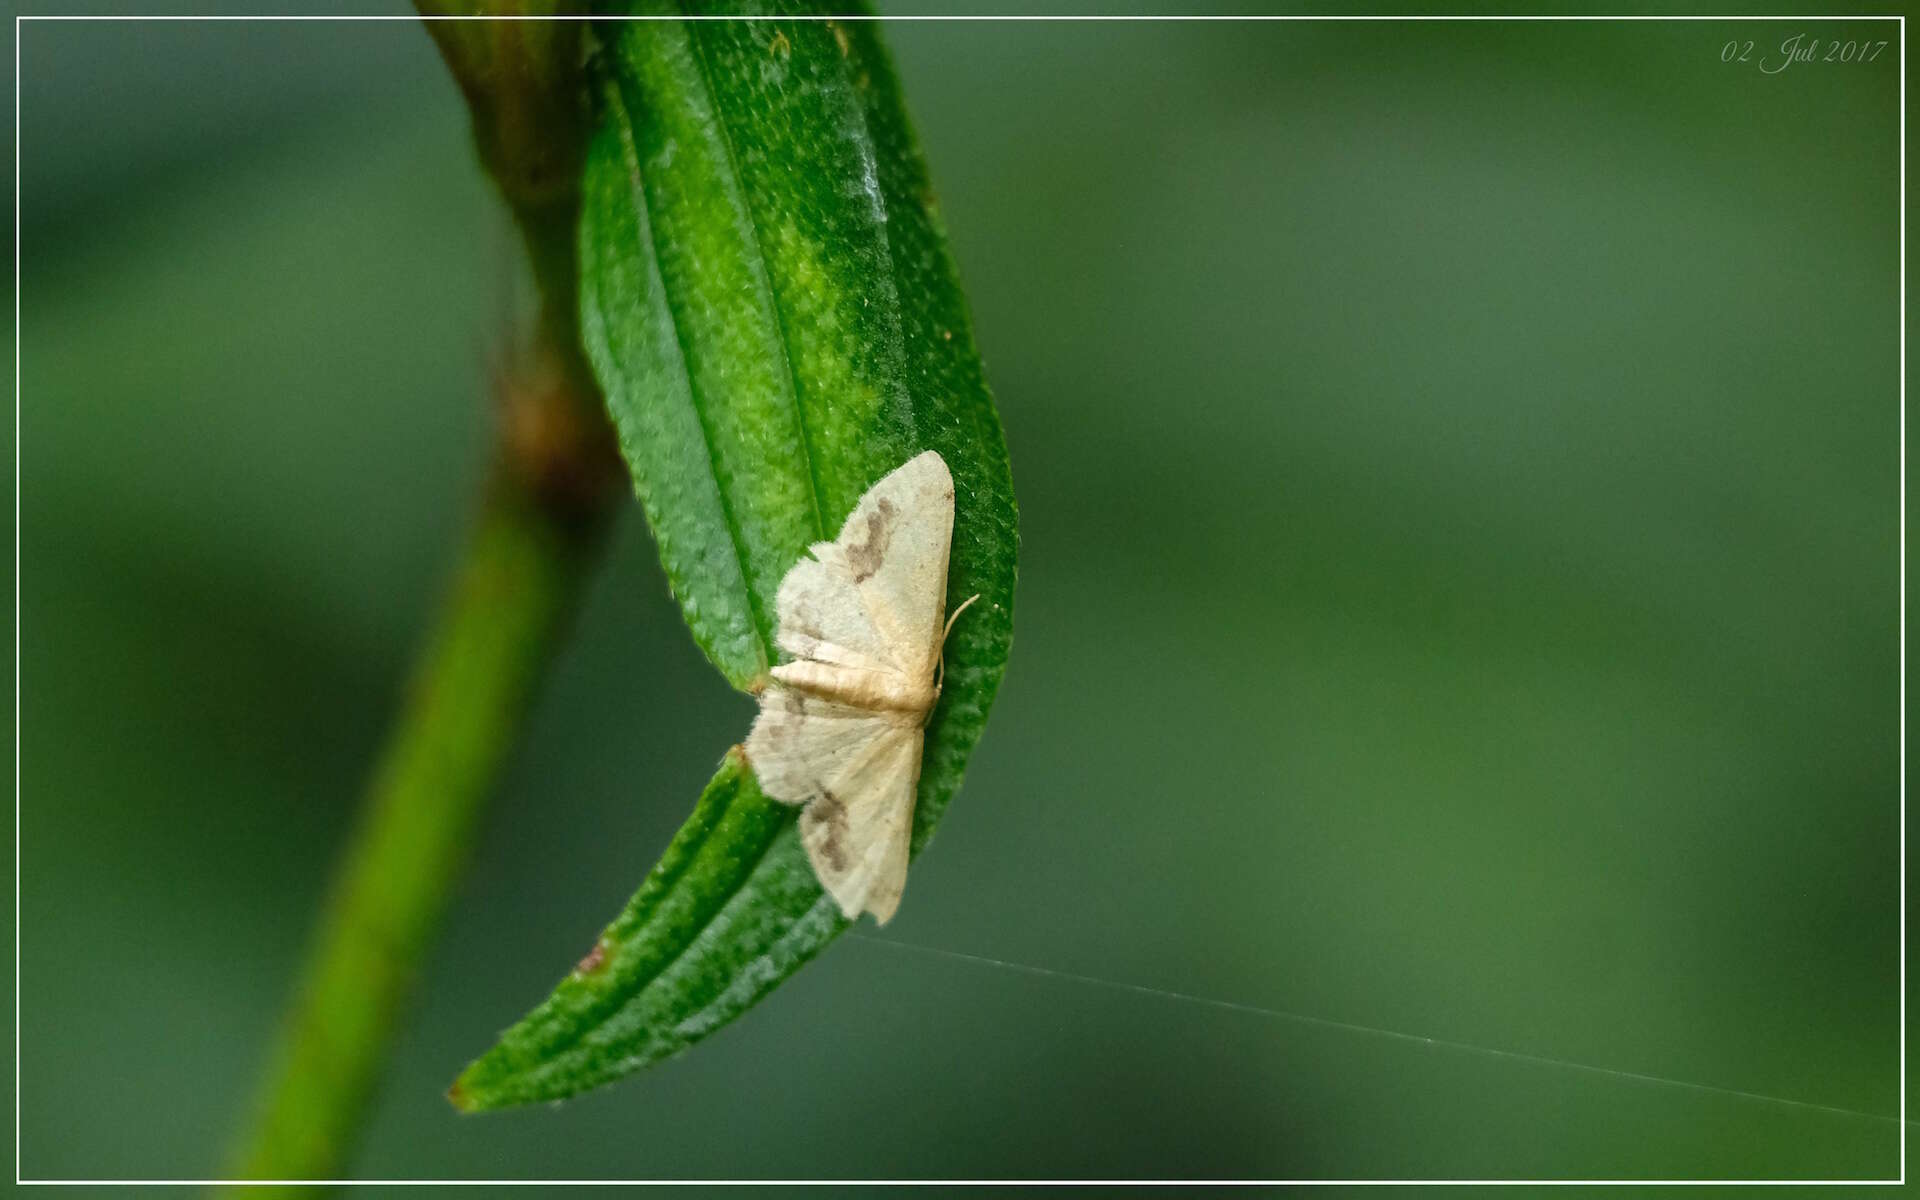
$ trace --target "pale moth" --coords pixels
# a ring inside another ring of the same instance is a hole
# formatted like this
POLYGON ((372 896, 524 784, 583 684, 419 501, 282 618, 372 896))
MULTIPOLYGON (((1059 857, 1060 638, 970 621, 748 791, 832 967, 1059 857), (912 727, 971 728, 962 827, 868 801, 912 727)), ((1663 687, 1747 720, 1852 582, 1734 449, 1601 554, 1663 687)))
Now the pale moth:
POLYGON ((786 574, 776 596, 777 644, 792 660, 774 667, 760 695, 760 711, 743 748, 765 795, 801 806, 800 835, 819 882, 849 919, 866 910, 884 924, 896 910, 904 887, 926 721, 939 694, 942 647, 952 621, 943 621, 955 488, 941 455, 928 450, 887 474, 860 498, 835 541, 818 543, 786 574))

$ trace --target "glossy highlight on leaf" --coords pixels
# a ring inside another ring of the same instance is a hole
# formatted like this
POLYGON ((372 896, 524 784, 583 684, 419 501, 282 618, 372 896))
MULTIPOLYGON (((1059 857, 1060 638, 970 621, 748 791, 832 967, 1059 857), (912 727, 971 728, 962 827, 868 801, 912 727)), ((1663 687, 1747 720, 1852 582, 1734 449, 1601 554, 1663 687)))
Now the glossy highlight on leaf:
MULTIPOLYGON (((947 604, 981 594, 946 643, 944 691, 928 725, 915 814, 914 853, 924 846, 958 784, 1002 676, 1010 644, 1017 530, 1007 454, 927 178, 876 23, 807 20, 804 6, 762 20, 613 22, 598 27, 599 118, 588 150, 580 243, 582 331, 676 598, 698 644, 730 683, 747 689, 773 664, 773 599, 781 579, 810 543, 832 537, 865 488, 918 451, 939 450, 954 476, 956 497, 947 604)), ((796 809, 766 799, 737 751, 731 751, 665 855, 578 970, 461 1077, 449 1096, 469 1111, 566 1097, 658 1061, 733 1019, 847 927, 814 878, 795 830, 796 809)), ((640 4, 636 16, 675 12, 640 4)))

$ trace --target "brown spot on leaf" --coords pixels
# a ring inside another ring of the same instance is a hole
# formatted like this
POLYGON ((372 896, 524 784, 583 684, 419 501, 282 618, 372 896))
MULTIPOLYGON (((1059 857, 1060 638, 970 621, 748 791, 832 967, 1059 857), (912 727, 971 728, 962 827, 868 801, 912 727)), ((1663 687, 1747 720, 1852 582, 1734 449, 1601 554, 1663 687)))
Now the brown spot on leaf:
POLYGON ((576 974, 589 975, 597 971, 605 964, 607 956, 605 941, 597 941, 587 955, 580 960, 575 969, 576 974))

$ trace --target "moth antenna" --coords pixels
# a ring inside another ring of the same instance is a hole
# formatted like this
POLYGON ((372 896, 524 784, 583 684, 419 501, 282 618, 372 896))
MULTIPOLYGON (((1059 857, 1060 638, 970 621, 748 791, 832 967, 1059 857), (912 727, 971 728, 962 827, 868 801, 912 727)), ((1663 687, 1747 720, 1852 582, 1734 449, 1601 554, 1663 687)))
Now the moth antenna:
POLYGON ((976 593, 957 606, 946 622, 941 641, 941 647, 937 663, 936 679, 934 688, 936 696, 940 693, 944 682, 944 644, 958 618, 966 609, 980 598, 980 594, 976 593))
POLYGON ((955 623, 963 611, 981 598, 980 594, 976 593, 960 604, 949 617, 944 628, 942 638, 942 646, 950 633, 955 623))

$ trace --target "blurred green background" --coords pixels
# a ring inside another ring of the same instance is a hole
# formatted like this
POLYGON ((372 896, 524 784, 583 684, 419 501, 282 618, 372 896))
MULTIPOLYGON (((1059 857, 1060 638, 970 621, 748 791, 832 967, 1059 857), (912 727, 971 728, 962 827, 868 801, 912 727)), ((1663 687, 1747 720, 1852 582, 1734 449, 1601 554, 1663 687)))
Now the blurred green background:
MULTIPOLYGON (((739 1023, 664 1068, 558 1108, 459 1119, 440 1097, 456 1070, 546 992, 636 885, 751 712, 694 650, 633 510, 549 681, 402 1038, 354 1174, 373 1177, 828 1176, 1886 1177, 1898 1172, 1898 42, 1872 64, 1723 65, 1726 41, 1898 37, 1890 24, 908 24, 888 28, 946 212, 1011 444, 1024 527, 1016 648, 995 720, 895 923, 842 941, 739 1023)), ((28 24, 22 44, 22 1172, 32 1178, 211 1174, 250 1097, 314 909, 481 474, 490 363, 514 300, 514 241, 474 162, 458 97, 419 27, 394 24, 28 24)))

